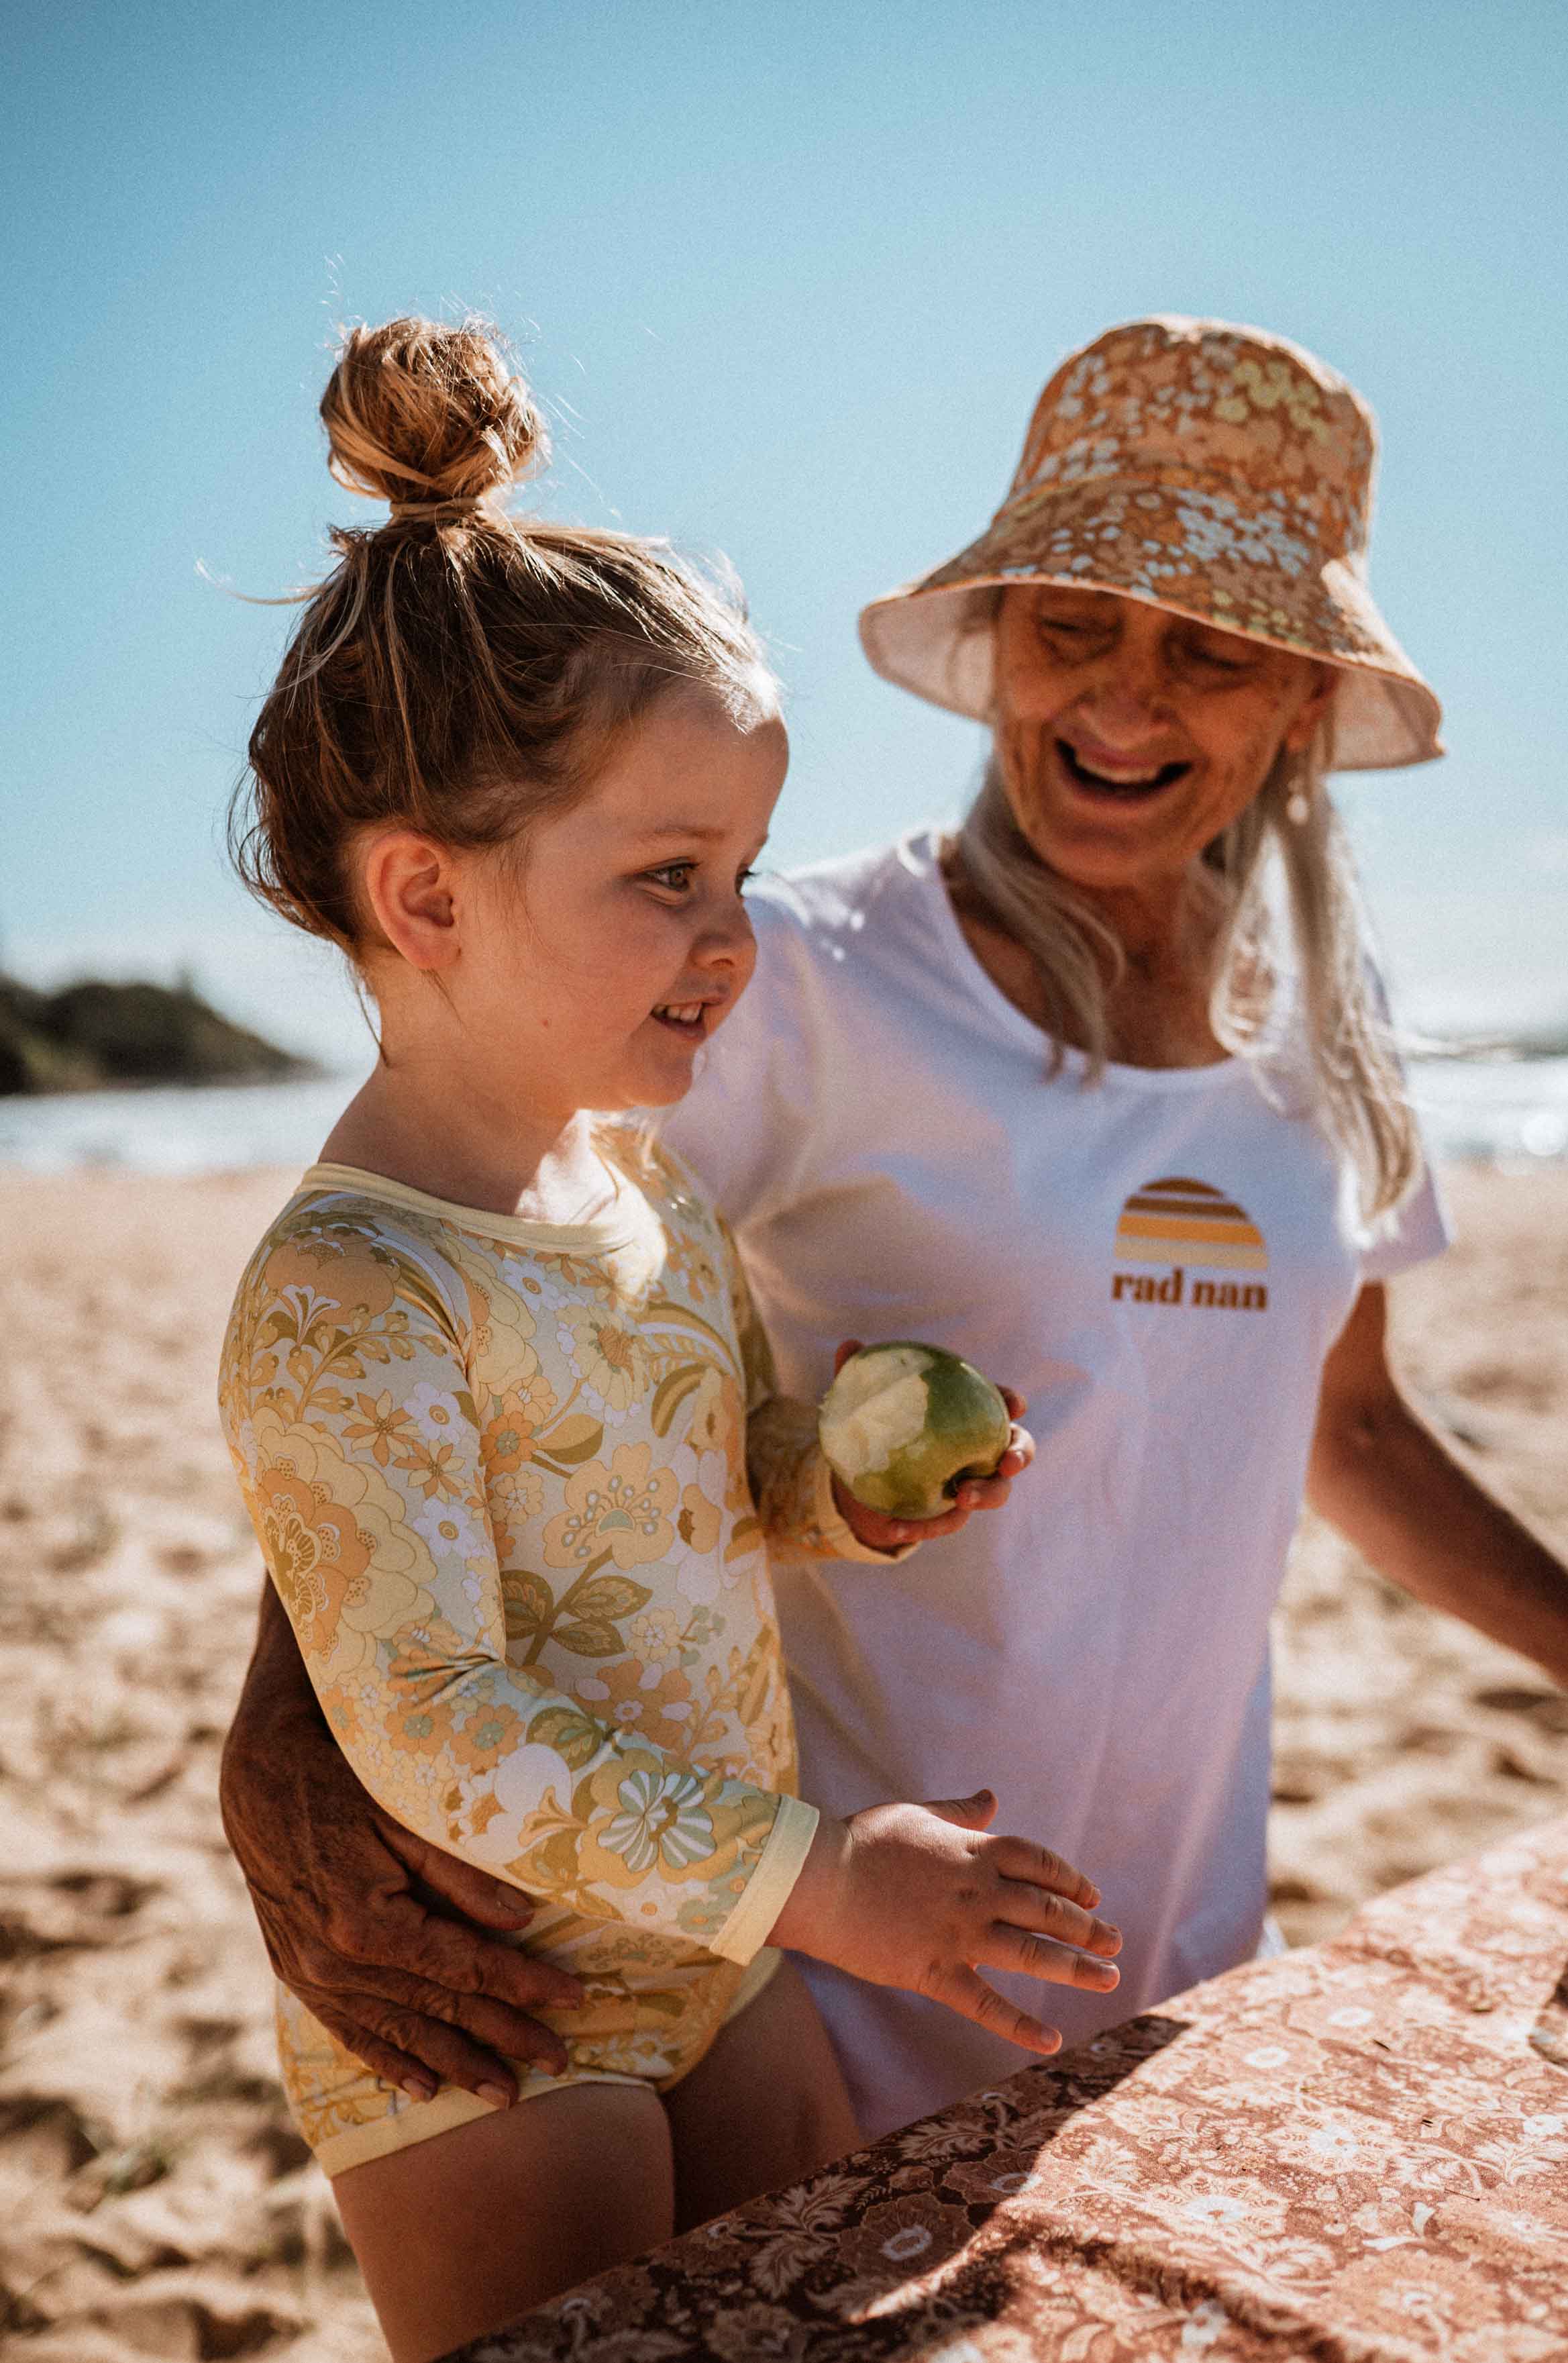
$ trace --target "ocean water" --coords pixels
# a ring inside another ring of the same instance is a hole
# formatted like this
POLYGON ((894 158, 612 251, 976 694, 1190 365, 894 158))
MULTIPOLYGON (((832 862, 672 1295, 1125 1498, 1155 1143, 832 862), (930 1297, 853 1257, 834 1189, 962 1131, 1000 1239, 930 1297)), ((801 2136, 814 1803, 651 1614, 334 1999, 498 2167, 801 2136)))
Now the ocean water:
MULTIPOLYGON (((268 1085, 109 1092, 0 1101, 0 1162, 46 1171, 93 1164, 165 1172, 198 1172, 267 1165, 300 1169, 308 1164, 362 1077, 352 1073, 268 1085)), ((1465 1059, 1416 1060, 1410 1070, 1413 1093, 1433 1152, 1440 1160, 1467 1159, 1522 1167, 1568 1158, 1568 1057, 1535 1059, 1465 1059)))

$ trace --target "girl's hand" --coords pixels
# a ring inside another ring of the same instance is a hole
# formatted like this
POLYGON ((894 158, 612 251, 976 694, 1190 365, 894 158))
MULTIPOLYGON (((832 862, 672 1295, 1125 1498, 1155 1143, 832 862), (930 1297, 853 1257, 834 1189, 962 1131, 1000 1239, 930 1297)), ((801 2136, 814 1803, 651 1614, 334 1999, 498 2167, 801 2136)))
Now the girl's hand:
MULTIPOLYGON (((857 1540, 869 1548, 889 1552, 959 1531, 975 1511, 999 1508, 1009 1498, 1011 1481, 1032 1463, 1035 1449, 1033 1439, 1020 1424, 1027 1414, 1027 1402, 1014 1392, 1002 1386, 999 1391, 1012 1423, 1010 1442, 996 1470, 988 1478, 965 1480, 958 1491, 952 1508, 936 1518, 919 1520, 891 1518, 857 1502, 835 1474, 832 1489, 837 1508, 857 1540)), ((853 1355, 861 1350, 863 1340, 845 1340, 835 1349, 834 1376, 853 1355)))
POLYGON ((895 1803, 868 1808, 840 1823, 823 1817, 802 1871, 767 1940, 816 1957, 872 1983, 900 1987, 933 1999, 1025 2048, 1049 2055, 1061 2047, 1059 2032, 1019 2010, 976 1973, 979 1966, 1014 1971, 1096 1992, 1113 1991, 1120 1974, 1109 1958, 1121 1947, 1119 1930, 1093 1915, 1099 1891, 1064 1859, 1023 1837, 984 1836, 998 1807, 994 1795, 984 1790, 970 1799, 926 1804, 895 1803))

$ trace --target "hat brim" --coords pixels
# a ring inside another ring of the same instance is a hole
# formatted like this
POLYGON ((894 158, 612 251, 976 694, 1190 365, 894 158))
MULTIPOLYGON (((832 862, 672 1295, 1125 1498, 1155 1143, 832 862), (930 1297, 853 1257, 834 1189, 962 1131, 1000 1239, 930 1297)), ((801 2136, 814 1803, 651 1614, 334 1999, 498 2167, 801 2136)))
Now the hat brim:
POLYGON ((1030 582, 1108 592, 1334 666, 1345 675, 1335 701, 1332 764, 1336 770, 1385 769, 1421 763, 1441 755, 1441 704, 1386 627, 1359 575, 1338 560, 1313 565, 1309 547, 1289 534, 1287 514, 1246 511, 1242 502, 1179 488, 1101 483, 1063 487, 1020 513, 1004 510, 987 533, 948 563, 867 605, 860 616, 860 638, 869 662, 881 676, 949 710, 988 722, 994 719, 992 621, 997 589, 1030 582), (1195 520, 1203 532, 1193 550, 1195 520))

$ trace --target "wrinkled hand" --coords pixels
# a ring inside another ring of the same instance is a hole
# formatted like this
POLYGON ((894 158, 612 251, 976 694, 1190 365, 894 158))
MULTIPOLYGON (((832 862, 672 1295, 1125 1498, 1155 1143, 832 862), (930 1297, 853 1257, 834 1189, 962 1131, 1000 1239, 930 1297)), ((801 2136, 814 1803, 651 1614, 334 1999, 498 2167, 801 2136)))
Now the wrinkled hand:
MULTIPOLYGON (((1012 1423, 1010 1444, 990 1478, 965 1480, 959 1488, 952 1509, 933 1519, 920 1520, 892 1518, 858 1502, 835 1474, 833 1479, 834 1499, 841 1515, 865 1548, 889 1552, 959 1531, 976 1511, 999 1508, 1009 1498, 1011 1481, 1032 1463, 1035 1450, 1033 1439, 1020 1424, 1027 1413, 1027 1401, 1008 1388, 999 1388, 1012 1423)), ((862 1350, 863 1340, 845 1340, 835 1349, 834 1376, 853 1355, 862 1350)))
POLYGON ((255 1660, 225 1751, 219 1791, 225 1830, 247 1880, 273 1970, 324 2025, 378 2076, 425 2100, 446 2081, 507 2106, 518 2091, 508 2058, 525 2059, 554 2074, 567 2064, 561 2039, 529 2013, 581 2002, 578 1980, 481 1932, 516 1932, 527 1926, 534 1906, 519 1891, 431 1845, 383 1814, 356 1778, 323 1719, 282 1609, 270 1599, 255 1660))
POLYGON ((984 1790, 971 1798, 922 1804, 891 1803, 867 1808, 841 1822, 823 1817, 801 1870, 768 1940, 811 1954, 871 1983, 900 1987, 934 2000, 1021 2047, 1047 2055, 1061 2047, 1058 2031, 1015 2006, 977 1973, 981 1967, 1017 1971, 1096 1993, 1114 1990, 1120 1976, 1110 1957, 1121 1950, 1121 1932, 1096 1915, 1099 1890, 1065 1859, 1025 1837, 986 1835, 998 1808, 995 1794, 984 1790))

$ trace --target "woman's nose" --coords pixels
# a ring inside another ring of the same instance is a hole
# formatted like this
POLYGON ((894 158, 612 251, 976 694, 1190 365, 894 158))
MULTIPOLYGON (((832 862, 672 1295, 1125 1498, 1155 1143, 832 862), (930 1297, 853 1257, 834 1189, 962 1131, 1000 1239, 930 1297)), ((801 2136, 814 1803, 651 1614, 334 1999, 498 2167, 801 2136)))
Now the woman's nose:
POLYGON ((1168 716, 1157 682, 1121 675, 1080 701, 1078 711, 1083 723, 1108 751, 1132 756, 1155 742, 1168 727, 1168 716))

